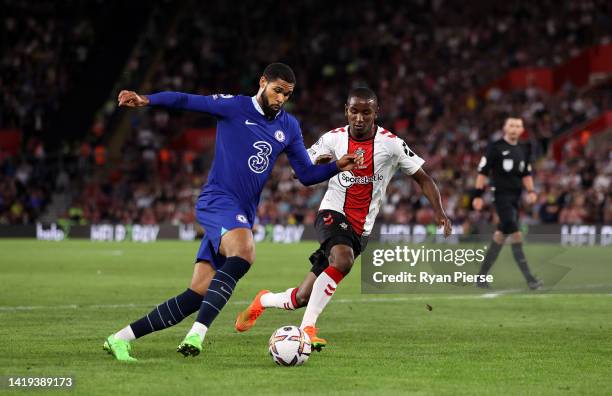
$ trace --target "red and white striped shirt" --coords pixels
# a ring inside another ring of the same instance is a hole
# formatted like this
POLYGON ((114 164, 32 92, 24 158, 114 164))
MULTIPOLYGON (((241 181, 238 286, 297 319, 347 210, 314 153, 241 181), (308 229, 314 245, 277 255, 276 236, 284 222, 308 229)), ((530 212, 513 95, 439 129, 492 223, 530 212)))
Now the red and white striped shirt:
POLYGON ((363 155, 364 159, 363 165, 350 171, 341 172, 329 180, 326 193, 321 203, 319 210, 333 210, 344 214, 357 234, 366 236, 370 234, 381 205, 384 199, 388 183, 399 168, 410 176, 419 170, 425 161, 414 153, 403 140, 384 128, 378 127, 376 133, 372 138, 362 141, 352 138, 349 133, 349 125, 325 133, 308 151, 313 164, 320 155, 331 155, 337 159, 348 153, 357 153, 363 155))

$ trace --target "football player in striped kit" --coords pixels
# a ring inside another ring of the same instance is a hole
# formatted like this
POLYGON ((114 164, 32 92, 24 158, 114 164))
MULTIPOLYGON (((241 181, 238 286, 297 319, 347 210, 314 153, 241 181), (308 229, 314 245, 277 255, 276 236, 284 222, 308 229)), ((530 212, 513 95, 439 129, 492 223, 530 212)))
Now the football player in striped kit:
POLYGON ((326 340, 317 336, 316 320, 331 299, 340 282, 350 271, 355 259, 364 249, 385 195, 387 185, 398 169, 411 176, 419 185, 435 211, 435 222, 444 229, 445 237, 451 234, 451 224, 442 207, 440 193, 434 181, 422 168, 424 160, 411 150, 403 140, 375 123, 378 112, 378 101, 374 92, 367 88, 355 88, 349 94, 345 110, 349 125, 326 132, 308 151, 313 163, 325 163, 350 152, 363 157, 363 162, 349 172, 343 172, 330 179, 326 193, 321 203, 315 225, 321 247, 310 256, 312 268, 300 286, 277 293, 261 290, 247 309, 238 315, 235 325, 236 329, 242 332, 250 329, 266 308, 272 307, 289 310, 306 306, 301 328, 310 336, 314 350, 319 350, 326 345, 326 340))

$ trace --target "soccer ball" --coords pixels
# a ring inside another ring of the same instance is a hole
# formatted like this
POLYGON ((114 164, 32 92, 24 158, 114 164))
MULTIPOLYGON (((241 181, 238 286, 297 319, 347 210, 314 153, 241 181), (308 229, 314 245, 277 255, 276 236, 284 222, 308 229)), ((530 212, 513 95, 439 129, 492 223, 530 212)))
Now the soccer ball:
POLYGON ((276 330, 271 336, 269 342, 269 352, 275 363, 281 366, 298 366, 303 364, 307 361, 311 351, 311 342, 309 336, 302 330, 295 326, 283 326, 276 330))

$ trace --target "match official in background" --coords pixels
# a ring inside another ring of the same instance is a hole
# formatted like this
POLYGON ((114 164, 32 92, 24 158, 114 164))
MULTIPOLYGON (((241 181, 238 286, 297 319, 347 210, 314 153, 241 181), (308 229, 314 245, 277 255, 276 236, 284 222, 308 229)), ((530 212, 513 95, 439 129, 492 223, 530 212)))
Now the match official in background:
MULTIPOLYGON (((487 176, 491 177, 491 189, 494 194, 494 203, 499 219, 499 223, 490 246, 481 267, 479 274, 484 275, 488 273, 498 256, 507 237, 510 236, 513 256, 527 282, 529 288, 533 290, 540 288, 543 283, 531 274, 522 247, 522 235, 519 229, 519 203, 524 186, 527 191, 527 200, 529 204, 535 203, 537 196, 534 190, 534 183, 531 175, 530 152, 529 147, 518 142, 520 136, 524 131, 523 122, 521 118, 508 117, 504 122, 502 139, 489 144, 484 155, 479 163, 474 195, 472 204, 475 210, 480 211, 484 205, 482 197, 487 181, 487 176)), ((476 285, 483 288, 491 287, 487 282, 481 282, 476 285)))

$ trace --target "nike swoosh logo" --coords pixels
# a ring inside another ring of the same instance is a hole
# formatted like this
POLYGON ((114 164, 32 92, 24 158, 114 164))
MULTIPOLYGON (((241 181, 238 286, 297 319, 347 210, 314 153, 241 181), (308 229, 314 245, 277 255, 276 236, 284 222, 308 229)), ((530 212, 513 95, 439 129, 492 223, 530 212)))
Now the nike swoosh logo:
POLYGON ((220 288, 220 289, 227 294, 230 294, 227 290, 226 291, 222 285, 220 288))
POLYGON ((258 125, 257 123, 251 122, 249 120, 245 120, 245 124, 248 125, 258 125))
POLYGON ((504 156, 508 155, 510 151, 502 151, 502 155, 504 156))

